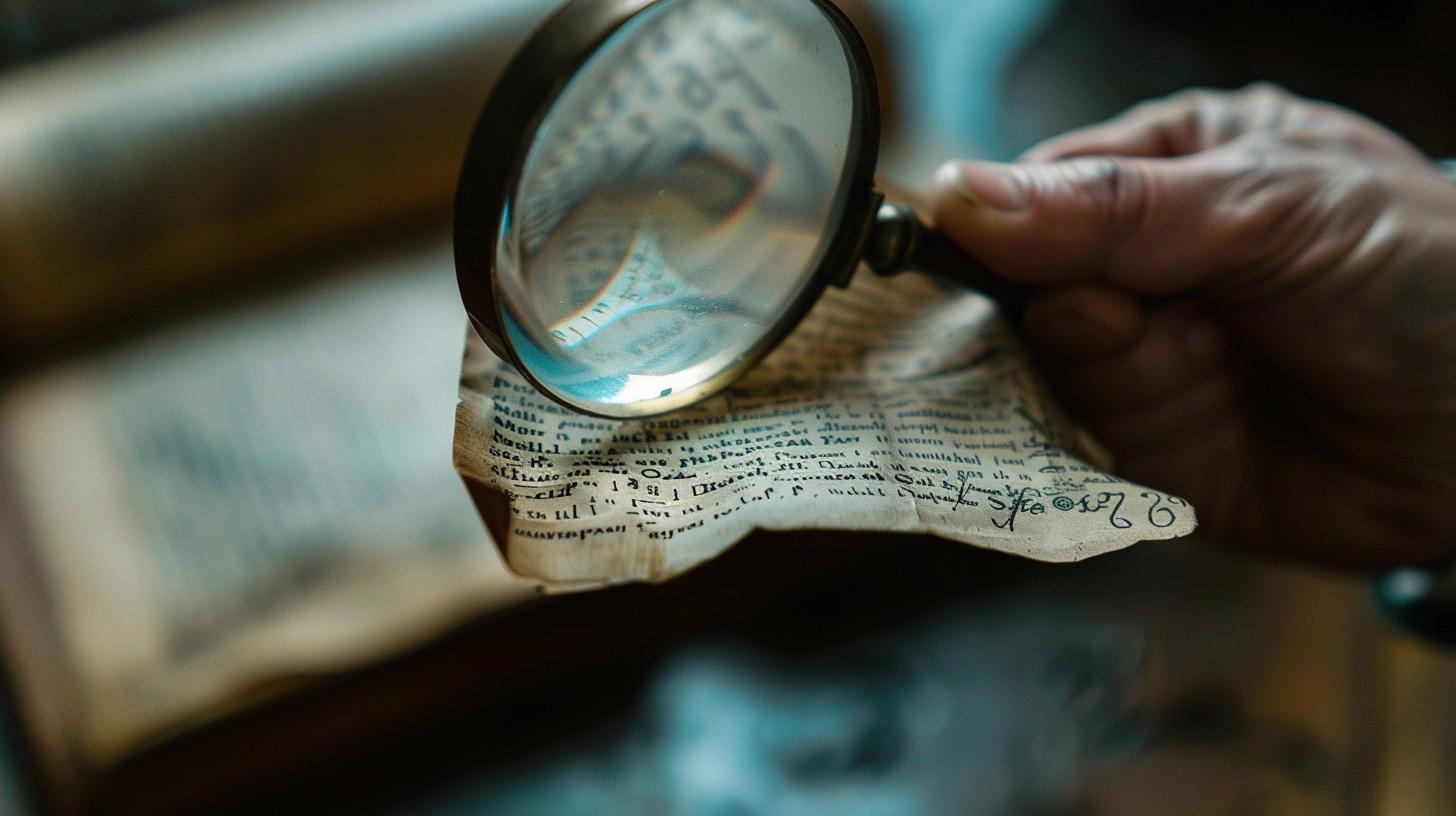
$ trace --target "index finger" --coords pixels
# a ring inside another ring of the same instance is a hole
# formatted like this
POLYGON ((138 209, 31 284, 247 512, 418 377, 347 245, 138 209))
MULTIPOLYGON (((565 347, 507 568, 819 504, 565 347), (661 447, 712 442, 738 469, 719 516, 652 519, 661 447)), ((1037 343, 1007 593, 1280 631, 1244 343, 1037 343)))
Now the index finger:
POLYGON ((1019 160, 1027 162, 1048 162, 1084 156, 1122 156, 1152 158, 1170 158, 1190 155, 1220 146, 1247 132, 1256 121, 1270 117, 1272 111, 1288 103, 1290 94, 1274 86, 1260 82, 1236 92, 1191 89, 1163 98, 1142 103, 1108 121, 1080 128, 1048 140, 1028 150, 1019 160))

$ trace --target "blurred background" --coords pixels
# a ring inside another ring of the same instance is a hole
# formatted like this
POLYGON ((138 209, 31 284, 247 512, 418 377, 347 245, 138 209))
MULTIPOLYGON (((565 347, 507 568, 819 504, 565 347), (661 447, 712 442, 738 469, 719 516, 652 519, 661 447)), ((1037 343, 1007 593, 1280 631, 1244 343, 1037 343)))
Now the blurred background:
MULTIPOLYGON (((464 140, 502 64, 555 3, 544 0, 0 0, 0 644, 0 814, 212 812, 422 814, 1439 814, 1456 812, 1456 663, 1451 652, 1390 629, 1372 608, 1363 581, 1237 559, 1191 543, 1148 545, 1074 566, 1034 565, 925 539, 787 534, 758 536, 674 585, 540 600, 505 575, 450 464, 450 430, 465 317, 455 294, 446 223, 464 140)), ((952 155, 1007 159, 1039 140, 1183 87, 1267 80, 1371 114, 1435 157, 1456 156, 1456 3, 1412 0, 856 0, 844 3, 872 44, 888 101, 884 177, 912 189, 952 155)))

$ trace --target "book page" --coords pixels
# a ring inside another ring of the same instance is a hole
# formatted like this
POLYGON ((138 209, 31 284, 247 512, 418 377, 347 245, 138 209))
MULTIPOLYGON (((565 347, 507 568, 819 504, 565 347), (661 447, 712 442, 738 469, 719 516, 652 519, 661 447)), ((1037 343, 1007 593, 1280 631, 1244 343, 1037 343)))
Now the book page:
POLYGON ((1183 537, 1196 527, 1194 510, 1182 499, 1111 477, 1091 463, 1101 456, 1051 401, 1021 343, 987 300, 913 274, 887 280, 861 274, 848 290, 831 289, 787 342, 727 393, 677 414, 646 421, 617 422, 581 416, 545 398, 470 333, 455 432, 455 466, 471 482, 509 567, 516 573, 559 589, 671 578, 721 553, 754 529, 840 529, 933 534, 972 545, 1047 561, 1076 561, 1147 540, 1183 537))
POLYGON ((226 316, 204 320, 89 361, 36 377, 9 395, 0 414, 0 428, 38 569, 79 688, 77 750, 95 764, 110 761, 144 739, 247 702, 261 689, 381 657, 479 613, 535 596, 535 589, 508 576, 448 461, 463 312, 454 286, 448 241, 433 235, 342 264, 343 278, 226 316))

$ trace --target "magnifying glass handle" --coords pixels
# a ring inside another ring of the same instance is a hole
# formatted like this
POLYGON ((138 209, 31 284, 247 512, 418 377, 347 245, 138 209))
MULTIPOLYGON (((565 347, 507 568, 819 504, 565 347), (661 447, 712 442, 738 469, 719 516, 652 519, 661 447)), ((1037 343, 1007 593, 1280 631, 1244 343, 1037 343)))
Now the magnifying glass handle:
POLYGON ((1019 317, 1031 292, 1028 288, 1002 278, 939 232, 925 225, 908 206, 898 203, 883 203, 878 211, 874 228, 863 260, 877 275, 891 276, 910 270, 918 271, 975 291, 995 300, 1011 317, 1019 317))

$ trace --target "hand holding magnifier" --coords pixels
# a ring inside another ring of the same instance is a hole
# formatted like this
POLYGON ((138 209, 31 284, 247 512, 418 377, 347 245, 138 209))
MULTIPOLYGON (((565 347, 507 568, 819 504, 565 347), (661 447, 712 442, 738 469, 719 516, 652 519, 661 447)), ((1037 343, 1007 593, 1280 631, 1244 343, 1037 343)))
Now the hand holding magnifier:
POLYGON ((582 413, 611 418, 637 418, 669 412, 707 398, 726 387, 782 341, 830 284, 845 285, 862 261, 883 276, 914 267, 941 274, 1011 303, 1021 294, 919 223, 907 207, 886 204, 873 185, 881 122, 869 52, 847 18, 827 0, 571 0, 534 34, 502 75, 471 138, 458 190, 454 235, 460 290, 472 322, 487 344, 547 396, 582 413))

